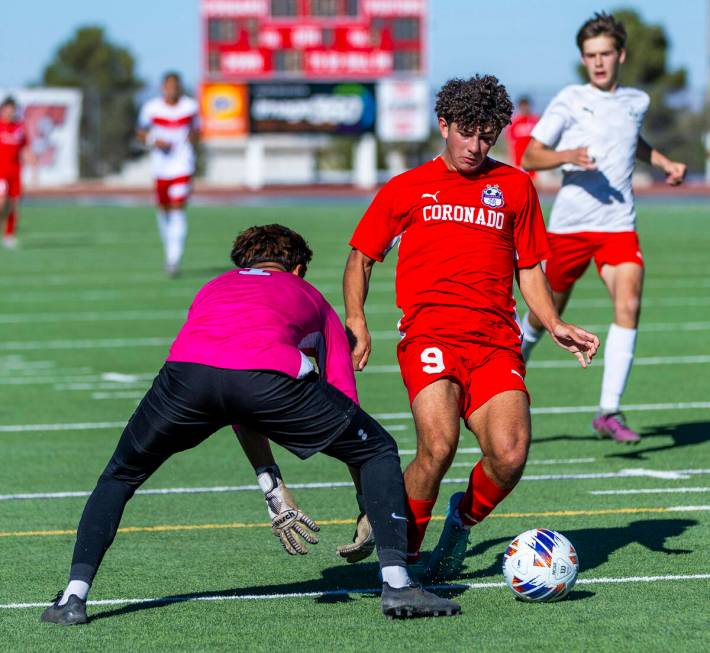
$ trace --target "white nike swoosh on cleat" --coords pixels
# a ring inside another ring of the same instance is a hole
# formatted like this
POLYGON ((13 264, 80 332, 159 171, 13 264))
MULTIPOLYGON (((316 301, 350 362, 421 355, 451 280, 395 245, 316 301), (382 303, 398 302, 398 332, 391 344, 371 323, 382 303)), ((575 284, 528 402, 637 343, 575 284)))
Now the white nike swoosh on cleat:
POLYGON ((393 512, 392 514, 391 512, 391 517, 394 519, 407 521, 407 518, 402 516, 397 515, 393 512))

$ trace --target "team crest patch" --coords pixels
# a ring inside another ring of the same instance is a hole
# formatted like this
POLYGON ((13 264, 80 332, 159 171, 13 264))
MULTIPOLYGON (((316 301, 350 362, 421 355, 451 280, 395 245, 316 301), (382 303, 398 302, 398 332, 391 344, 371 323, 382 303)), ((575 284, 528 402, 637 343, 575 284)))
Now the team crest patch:
POLYGON ((487 185, 482 193, 482 202, 483 204, 492 208, 498 208, 503 206, 504 202, 503 194, 498 185, 487 185))

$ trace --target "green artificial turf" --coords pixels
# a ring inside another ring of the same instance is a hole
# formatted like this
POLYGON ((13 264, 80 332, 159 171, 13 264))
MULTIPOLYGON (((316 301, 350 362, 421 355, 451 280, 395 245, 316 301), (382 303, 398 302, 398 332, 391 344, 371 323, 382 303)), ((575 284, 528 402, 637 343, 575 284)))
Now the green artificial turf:
MULTIPOLYGON (((10 604, 45 602, 65 584, 76 528, 86 497, 0 499, 0 651, 339 650, 495 651, 545 647, 560 650, 708 651, 708 579, 621 580, 710 573, 710 560, 702 544, 708 540, 710 438, 710 267, 707 213, 701 203, 641 203, 638 224, 648 272, 636 365, 623 403, 648 408, 628 411, 629 423, 646 437, 638 447, 627 447, 593 438, 590 425, 603 371, 597 361, 589 370, 552 365, 573 359, 546 340, 536 349, 527 379, 534 403, 534 437, 525 479, 489 520, 473 529, 470 556, 458 583, 474 585, 443 590, 461 601, 464 613, 458 618, 391 622, 380 616, 378 596, 366 590, 378 587, 375 558, 355 566, 341 565, 333 549, 351 537, 356 506, 350 488, 296 489, 301 506, 323 524, 321 542, 305 558, 287 558, 267 527, 265 506, 257 490, 137 496, 127 507, 122 527, 169 527, 119 534, 92 588, 91 600, 181 597, 162 602, 89 606, 90 625, 68 629, 38 623, 41 608, 8 608, 10 604), (523 604, 507 588, 480 586, 501 581, 500 560, 506 545, 516 534, 538 526, 566 533, 580 553, 580 582, 568 599, 555 604, 523 604), (595 490, 672 490, 637 494, 590 494, 595 490), (549 407, 579 407, 576 412, 549 414, 549 407), (550 479, 583 474, 613 474, 608 477, 550 479)), ((160 365, 196 290, 228 265, 229 242, 242 227, 278 220, 305 234, 316 252, 308 277, 337 307, 348 238, 364 207, 334 204, 265 208, 190 208, 190 237, 182 276, 166 280, 153 212, 148 207, 28 206, 23 209, 20 250, 0 252, 0 495, 90 491, 120 436, 120 426, 52 430, 31 425, 124 423, 160 365)), ((405 393, 395 363, 397 311, 393 302, 394 254, 374 271, 367 316, 375 338, 369 369, 357 378, 362 402, 371 413, 402 413, 382 420, 399 442, 404 464, 411 459, 416 442, 405 393)), ((208 488, 254 484, 254 476, 230 432, 223 430, 197 449, 173 457, 144 487, 149 488, 208 488)), ((593 269, 577 286, 566 318, 606 333, 612 308, 593 269)), ((346 469, 320 455, 303 463, 281 449, 276 453, 288 484, 349 480, 346 469)), ((450 492, 461 489, 478 453, 459 452, 435 511, 440 518, 450 492)), ((424 548, 434 547, 443 522, 432 521, 424 548)), ((461 448, 476 447, 472 434, 463 432, 461 448)))

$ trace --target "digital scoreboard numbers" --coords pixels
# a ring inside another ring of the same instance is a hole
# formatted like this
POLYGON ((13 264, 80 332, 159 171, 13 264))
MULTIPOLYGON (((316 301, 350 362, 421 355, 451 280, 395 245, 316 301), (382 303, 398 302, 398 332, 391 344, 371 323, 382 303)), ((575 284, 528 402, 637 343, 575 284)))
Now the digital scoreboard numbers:
POLYGON ((201 7, 203 30, 203 79, 207 81, 336 79, 371 80, 391 76, 421 76, 424 72, 424 34, 427 0, 202 0, 201 7))

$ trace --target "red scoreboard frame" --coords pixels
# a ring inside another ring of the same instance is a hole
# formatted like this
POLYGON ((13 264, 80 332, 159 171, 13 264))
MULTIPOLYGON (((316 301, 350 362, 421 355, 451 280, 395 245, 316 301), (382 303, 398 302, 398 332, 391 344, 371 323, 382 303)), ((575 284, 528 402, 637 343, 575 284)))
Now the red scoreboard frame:
POLYGON ((202 77, 205 81, 337 79, 368 80, 393 76, 420 76, 424 74, 424 35, 427 0, 201 0, 201 18, 203 29, 203 54, 202 77))

